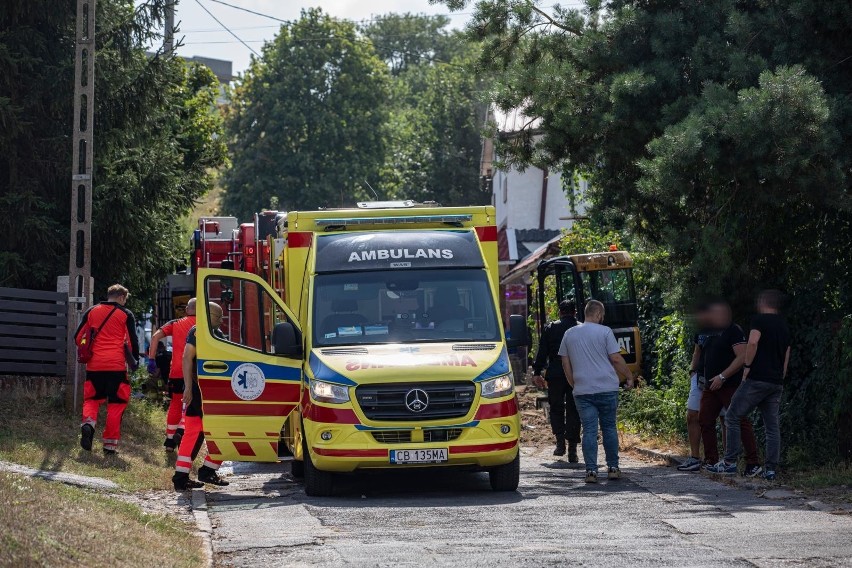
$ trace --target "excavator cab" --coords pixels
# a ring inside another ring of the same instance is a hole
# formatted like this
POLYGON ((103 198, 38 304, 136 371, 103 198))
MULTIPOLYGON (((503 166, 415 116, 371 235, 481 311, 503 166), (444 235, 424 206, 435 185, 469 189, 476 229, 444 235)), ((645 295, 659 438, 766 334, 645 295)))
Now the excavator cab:
POLYGON ((594 299, 603 302, 605 309, 604 324, 612 328, 621 349, 621 353, 634 375, 638 375, 641 367, 641 345, 638 324, 638 309, 632 271, 633 261, 626 251, 611 250, 607 252, 564 256, 543 260, 537 267, 538 295, 538 309, 542 325, 547 318, 548 306, 556 307, 561 300, 571 300, 577 304, 577 321, 584 321, 583 307, 588 300, 594 299))

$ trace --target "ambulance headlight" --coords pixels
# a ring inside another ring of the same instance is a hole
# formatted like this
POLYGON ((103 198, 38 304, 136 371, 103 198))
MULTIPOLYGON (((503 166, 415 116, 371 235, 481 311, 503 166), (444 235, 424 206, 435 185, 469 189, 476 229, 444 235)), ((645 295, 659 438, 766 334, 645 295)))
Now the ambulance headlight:
POLYGON ((312 398, 320 402, 333 403, 344 403, 350 401, 349 390, 347 387, 316 380, 311 380, 310 387, 312 398))
POLYGON ((495 398, 505 396, 511 394, 514 388, 512 376, 510 373, 484 382, 482 384, 482 396, 486 398, 495 398))

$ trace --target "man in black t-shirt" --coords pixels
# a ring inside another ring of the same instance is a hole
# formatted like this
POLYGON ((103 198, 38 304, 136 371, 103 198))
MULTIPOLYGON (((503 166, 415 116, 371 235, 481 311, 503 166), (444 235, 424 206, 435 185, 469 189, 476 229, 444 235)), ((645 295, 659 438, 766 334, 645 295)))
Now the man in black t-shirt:
POLYGON ((536 358, 533 365, 534 374, 532 380, 539 387, 544 386, 544 379, 547 383, 550 421, 556 442, 555 456, 564 456, 566 452, 566 438, 568 443, 568 463, 578 463, 577 447, 580 441, 581 422, 574 400, 572 387, 567 382, 558 352, 566 331, 576 325, 576 305, 573 301, 563 300, 559 305, 560 319, 546 324, 542 332, 536 358), (542 378, 541 374, 546 368, 546 376, 542 378))
POLYGON ((743 383, 733 398, 726 417, 727 431, 727 449, 724 462, 717 465, 727 470, 735 463, 740 452, 738 418, 748 415, 754 408, 759 408, 766 428, 766 460, 764 478, 774 481, 780 456, 780 433, 779 412, 784 380, 787 372, 791 348, 790 332, 785 320, 779 313, 783 298, 779 291, 768 290, 760 293, 757 300, 758 315, 753 319, 745 355, 743 383))
MULTIPOLYGON (((708 307, 708 318, 714 331, 708 335, 703 346, 704 364, 703 375, 705 383, 700 406, 699 419, 704 447, 705 462, 709 467, 718 462, 719 454, 716 427, 716 422, 723 408, 729 407, 742 377, 742 367, 745 354, 746 340, 742 329, 732 322, 731 308, 727 302, 717 300, 708 307)), ((759 465, 756 440, 751 422, 744 415, 738 422, 737 434, 738 442, 741 432, 746 450, 747 465, 744 475, 751 477, 757 475, 762 471, 759 465)))

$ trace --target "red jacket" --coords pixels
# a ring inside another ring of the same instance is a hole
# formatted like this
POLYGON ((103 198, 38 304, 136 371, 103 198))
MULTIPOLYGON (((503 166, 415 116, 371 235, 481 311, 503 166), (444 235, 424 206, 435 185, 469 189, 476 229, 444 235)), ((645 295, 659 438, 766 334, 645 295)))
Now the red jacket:
POLYGON ((139 349, 134 316, 130 311, 115 302, 103 302, 94 306, 85 312, 74 336, 79 345, 84 329, 91 328, 97 330, 108 316, 109 319, 97 335, 93 347, 93 354, 91 360, 86 365, 87 371, 126 371, 127 362, 125 352, 128 345, 134 358, 139 359, 139 349), (115 307, 115 312, 109 317, 115 307))
POLYGON ((167 336, 172 336, 172 357, 169 378, 176 379, 183 379, 182 359, 186 344, 187 336, 191 328, 196 325, 196 317, 193 315, 182 318, 176 320, 172 320, 163 325, 160 330, 167 336))

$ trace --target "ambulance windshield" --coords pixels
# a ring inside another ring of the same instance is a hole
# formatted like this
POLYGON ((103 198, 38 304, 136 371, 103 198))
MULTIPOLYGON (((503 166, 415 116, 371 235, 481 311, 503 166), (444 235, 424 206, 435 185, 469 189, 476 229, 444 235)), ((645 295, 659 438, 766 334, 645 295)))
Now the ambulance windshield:
POLYGON ((315 282, 314 307, 314 342, 315 346, 421 342, 464 341, 500 341, 500 331, 489 284, 484 269, 425 269, 397 271, 366 271, 317 275, 315 282))

